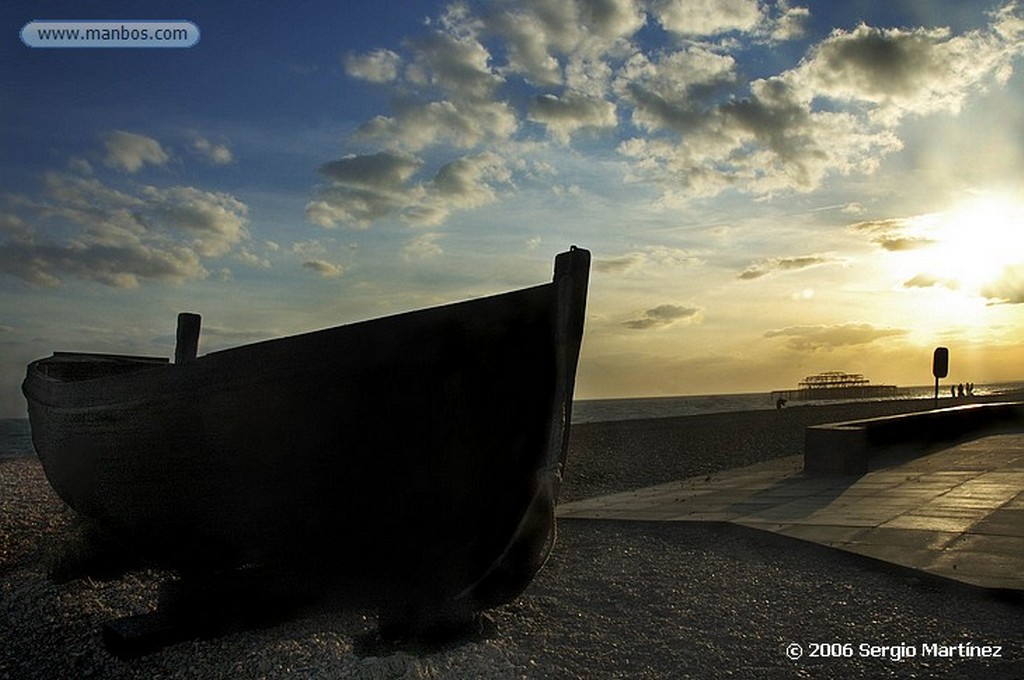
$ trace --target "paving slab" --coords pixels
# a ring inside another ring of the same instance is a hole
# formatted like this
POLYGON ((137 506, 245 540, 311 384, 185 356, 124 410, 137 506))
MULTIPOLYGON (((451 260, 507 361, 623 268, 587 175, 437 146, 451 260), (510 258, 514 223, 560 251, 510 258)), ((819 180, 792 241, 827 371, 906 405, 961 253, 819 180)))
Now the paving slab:
POLYGON ((802 472, 803 456, 797 455, 733 470, 560 505, 556 510, 559 519, 602 519, 658 521, 729 522, 824 545, 985 588, 1024 592, 1024 432, 989 436, 916 457, 907 452, 881 457, 865 475, 812 475, 802 472))

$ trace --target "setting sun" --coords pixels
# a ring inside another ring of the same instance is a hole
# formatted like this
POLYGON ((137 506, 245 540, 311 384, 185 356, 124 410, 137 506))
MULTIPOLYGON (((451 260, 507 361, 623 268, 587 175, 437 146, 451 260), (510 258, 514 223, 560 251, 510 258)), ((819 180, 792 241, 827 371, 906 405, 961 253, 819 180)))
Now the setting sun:
POLYGON ((986 290, 1006 274, 1008 268, 1018 264, 1024 249, 1024 203, 997 195, 980 195, 969 199, 950 211, 923 215, 893 222, 873 223, 867 228, 874 230, 876 241, 892 254, 890 265, 901 287, 911 289, 935 289, 956 292, 962 297, 979 302, 986 297, 986 290))
POLYGON ((980 289, 1001 275, 1005 267, 1016 262, 1024 251, 1024 204, 1001 197, 981 196, 967 202, 952 212, 938 217, 934 236, 936 243, 924 255, 933 265, 935 275, 957 282, 961 290, 970 295, 977 295, 980 289))

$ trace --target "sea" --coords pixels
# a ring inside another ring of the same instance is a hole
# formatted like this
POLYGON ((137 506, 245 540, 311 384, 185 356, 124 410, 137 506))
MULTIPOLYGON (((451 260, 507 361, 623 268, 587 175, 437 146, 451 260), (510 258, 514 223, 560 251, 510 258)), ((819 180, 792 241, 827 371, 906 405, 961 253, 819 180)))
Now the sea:
MULTIPOLYGON (((774 409, 776 404, 769 393, 750 393, 576 400, 573 405, 572 423, 579 423, 687 416, 715 413, 774 409)), ((28 420, 23 418, 0 419, 0 459, 34 455, 28 420)), ((872 399, 818 400, 811 402, 789 402, 788 407, 800 404, 817 405, 870 401, 882 401, 933 398, 934 386, 901 388, 899 396, 872 399)), ((1024 389, 1024 381, 999 383, 977 384, 974 389, 974 396, 987 396, 1016 393, 1016 399, 1024 389)), ((952 403, 949 384, 940 387, 940 399, 952 403)))
POLYGON ((0 420, 0 458, 28 456, 34 455, 29 424, 26 418, 8 418, 0 420))
MULTIPOLYGON (((776 404, 770 393, 751 393, 611 399, 578 400, 573 403, 572 423, 578 423, 686 416, 713 413, 776 409, 776 404)), ((801 402, 789 400, 787 407, 798 405, 822 405, 846 403, 923 399, 934 398, 935 385, 914 387, 901 387, 897 396, 863 399, 818 400, 801 402)), ((1024 381, 999 383, 976 384, 972 393, 976 396, 989 396, 1024 392, 1024 381)), ((951 403, 950 385, 941 385, 939 393, 939 398, 951 403)))

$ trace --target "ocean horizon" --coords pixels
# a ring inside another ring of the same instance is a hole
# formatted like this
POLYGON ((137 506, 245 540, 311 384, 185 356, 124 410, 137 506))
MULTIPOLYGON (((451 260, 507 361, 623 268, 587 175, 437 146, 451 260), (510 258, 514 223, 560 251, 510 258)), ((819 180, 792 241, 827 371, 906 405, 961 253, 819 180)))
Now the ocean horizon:
MULTIPOLYGON (((776 404, 771 392, 753 392, 747 393, 592 399, 578 399, 573 402, 572 423, 577 424, 593 422, 674 417, 717 413, 776 409, 776 404)), ((824 405, 828 404, 923 399, 934 398, 934 385, 901 387, 897 395, 893 396, 868 398, 802 401, 789 400, 786 407, 824 405)), ((973 394, 977 397, 986 397, 1006 393, 1018 393, 1024 391, 1024 381, 975 384, 973 394)), ((963 402, 951 397, 950 389, 956 385, 942 384, 939 389, 940 406, 963 402)))
MULTIPOLYGON (((580 424, 597 422, 692 416, 714 413, 768 410, 777 408, 770 392, 588 399, 578 399, 573 402, 572 424, 580 424)), ((0 459, 34 455, 28 418, 0 418, 0 459)), ((789 401, 786 408, 842 403, 925 399, 934 397, 934 386, 901 387, 898 396, 876 398, 803 401, 789 401)), ((978 397, 1024 392, 1024 381, 975 384, 974 395, 978 397)), ((952 405, 963 401, 951 398, 949 384, 940 386, 939 405, 952 405)))

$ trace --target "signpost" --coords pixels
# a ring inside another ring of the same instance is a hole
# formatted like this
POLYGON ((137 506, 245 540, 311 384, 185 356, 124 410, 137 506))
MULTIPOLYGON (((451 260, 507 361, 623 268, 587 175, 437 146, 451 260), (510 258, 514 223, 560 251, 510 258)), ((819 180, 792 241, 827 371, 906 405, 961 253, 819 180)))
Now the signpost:
POLYGON ((935 379, 935 390, 934 394, 936 405, 938 405, 939 385, 939 380, 948 376, 949 360, 949 350, 945 347, 938 347, 934 350, 932 371, 935 379))

